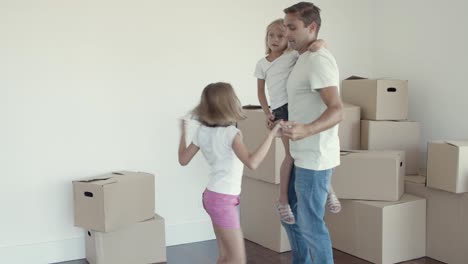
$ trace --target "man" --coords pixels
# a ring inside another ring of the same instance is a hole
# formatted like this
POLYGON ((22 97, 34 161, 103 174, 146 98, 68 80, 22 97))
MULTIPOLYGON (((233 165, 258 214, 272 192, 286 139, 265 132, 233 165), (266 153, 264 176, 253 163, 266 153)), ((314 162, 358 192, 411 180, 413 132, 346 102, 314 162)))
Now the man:
POLYGON ((320 9, 312 3, 306 2, 301 2, 284 10, 285 16, 284 22, 287 29, 286 36, 291 47, 298 51, 300 55, 287 81, 289 121, 284 123, 283 134, 291 139, 290 150, 291 154, 294 159, 294 166, 289 185, 289 202, 298 223, 291 225, 283 224, 288 234, 292 250, 293 264, 328 264, 333 263, 333 256, 330 237, 323 218, 333 168, 340 164, 340 154, 338 134, 338 124, 342 119, 342 103, 338 92, 339 78, 338 69, 334 57, 325 47, 315 52, 307 51, 310 44, 316 40, 321 24, 320 9))

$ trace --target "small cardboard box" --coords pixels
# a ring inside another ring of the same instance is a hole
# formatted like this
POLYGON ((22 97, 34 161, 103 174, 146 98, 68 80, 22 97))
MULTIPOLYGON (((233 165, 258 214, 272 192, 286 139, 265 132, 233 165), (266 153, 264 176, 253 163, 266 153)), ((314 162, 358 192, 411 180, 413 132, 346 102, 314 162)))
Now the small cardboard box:
POLYGON ((342 199, 380 200, 383 201, 395 201, 399 200, 404 191, 404 152, 400 151, 341 151, 341 165, 335 168, 332 178, 332 186, 337 196, 342 199))
MULTIPOLYGON (((279 184, 280 180, 280 168, 285 156, 285 150, 281 138, 275 138, 265 158, 256 170, 251 170, 244 166, 244 174, 245 176, 271 183, 279 184)), ((252 107, 254 109, 243 109, 247 119, 238 122, 238 127, 242 132, 244 142, 250 152, 254 152, 265 139, 269 131, 266 127, 266 118, 262 109, 256 109, 252 107)))
POLYGON ((291 250, 288 238, 286 232, 282 226, 280 220, 273 203, 276 201, 279 193, 279 185, 269 183, 251 178, 245 177, 243 180, 241 197, 240 214, 241 225, 245 238, 262 246, 280 253, 291 250))
POLYGON ((426 255, 431 258, 447 263, 454 264, 466 264, 468 259, 468 230, 467 226, 468 220, 468 193, 461 194, 457 194, 426 187, 423 183, 418 183, 407 181, 405 183, 405 192, 422 197, 426 198, 427 202, 427 221, 426 255))
POLYGON ((342 97, 344 102, 350 103, 361 107, 361 119, 380 120, 404 120, 408 119, 408 81, 404 80, 372 79, 366 79, 358 77, 355 78, 351 77, 342 81, 342 97))
POLYGON ((406 175, 417 175, 419 172, 419 159, 420 151, 419 147, 420 135, 420 125, 418 122, 404 121, 379 121, 361 120, 361 149, 366 150, 401 150, 405 151, 406 171, 406 175))
POLYGON ((152 218, 154 216, 155 200, 155 186, 154 175, 147 173, 140 172, 120 171, 88 179, 73 182, 74 194, 74 212, 75 226, 77 226, 96 231, 107 232, 152 218))
POLYGON ((409 194, 404 194, 400 200, 395 202, 362 201, 356 200, 341 200, 342 206, 342 211, 338 214, 332 214, 327 211, 325 219, 331 236, 333 247, 347 253, 369 261, 373 263, 384 264, 396 263, 423 257, 425 256, 426 226, 426 200, 409 194))
POLYGON ((430 187, 454 193, 461 193, 468 192, 468 141, 437 141, 428 143, 427 172, 427 186, 430 187))
POLYGON ((340 122, 338 131, 340 143, 340 150, 360 150, 360 119, 361 121, 360 114, 360 107, 353 105, 345 103, 343 110, 343 120, 340 122))
POLYGON ((165 228, 164 219, 158 215, 155 215, 154 218, 141 222, 107 233, 89 230, 85 234, 85 240, 86 258, 90 264, 142 264, 166 262, 165 228))

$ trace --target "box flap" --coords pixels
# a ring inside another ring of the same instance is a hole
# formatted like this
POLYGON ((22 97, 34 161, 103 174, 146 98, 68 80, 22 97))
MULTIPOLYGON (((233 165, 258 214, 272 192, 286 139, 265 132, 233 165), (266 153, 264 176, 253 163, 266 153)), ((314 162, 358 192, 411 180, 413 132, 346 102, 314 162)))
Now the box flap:
POLYGON ((108 174, 92 177, 84 180, 80 180, 74 181, 73 182, 81 183, 85 183, 97 185, 101 185, 101 186, 109 184, 116 183, 118 180, 115 178, 119 175, 124 175, 125 172, 118 172, 114 173, 114 171, 112 174, 108 174))
POLYGON ((97 185, 101 185, 101 186, 109 184, 116 183, 117 181, 118 180, 112 177, 104 177, 102 178, 94 178, 86 180, 74 181, 76 182, 87 183, 97 185))
POLYGON ((344 102, 343 103, 344 108, 361 108, 359 106, 352 104, 344 102))
POLYGON ((468 147, 468 141, 461 141, 452 140, 448 141, 445 141, 445 143, 453 146, 460 147, 468 147))
POLYGON ((359 200, 355 200, 360 203, 370 205, 379 208, 383 208, 389 206, 396 206, 404 203, 417 201, 420 200, 425 200, 425 198, 419 197, 409 194, 405 193, 398 201, 375 201, 359 200))
POLYGON ((369 151, 367 150, 340 150, 340 155, 343 156, 348 155, 354 153, 364 153, 369 151))
POLYGON ((368 78, 357 76, 352 75, 352 76, 349 77, 344 80, 355 80, 364 79, 368 79, 368 78))
POLYGON ((361 80, 365 79, 372 80, 377 80, 392 81, 396 80, 401 81, 407 81, 405 80, 396 79, 392 77, 380 77, 370 78, 362 77, 353 75, 349 77, 344 80, 361 80))
POLYGON ((395 157, 395 154, 398 154, 398 156, 402 156, 402 151, 396 150, 340 150, 340 156, 347 156, 351 154, 359 154, 360 156, 379 157, 395 157))
POLYGON ((407 175, 406 177, 405 175, 405 181, 407 182, 411 182, 420 184, 424 184, 425 186, 426 182, 426 177, 422 176, 407 175))

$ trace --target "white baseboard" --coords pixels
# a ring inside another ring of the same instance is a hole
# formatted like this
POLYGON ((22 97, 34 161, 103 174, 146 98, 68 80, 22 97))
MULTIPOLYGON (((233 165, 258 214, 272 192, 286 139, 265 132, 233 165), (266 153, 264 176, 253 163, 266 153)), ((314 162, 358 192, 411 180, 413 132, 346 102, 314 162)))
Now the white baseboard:
POLYGON ((19 245, 3 247, 0 248, 0 263, 17 264, 47 264, 84 258, 85 255, 84 240, 83 236, 78 238, 66 239, 64 240, 23 245, 19 245))
MULTIPOLYGON (((45 242, 25 245, 16 245, 0 247, 0 263, 17 264, 46 264, 86 258, 85 257, 84 237, 77 237, 75 238, 49 242, 45 242)), ((169 246, 196 242, 210 240, 215 238, 210 219, 209 220, 194 222, 170 225, 166 225, 166 245, 169 246)))
POLYGON ((170 246, 203 241, 215 239, 215 235, 213 229, 212 224, 210 220, 205 220, 203 221, 191 222, 180 224, 170 225, 166 225, 166 245, 170 246))

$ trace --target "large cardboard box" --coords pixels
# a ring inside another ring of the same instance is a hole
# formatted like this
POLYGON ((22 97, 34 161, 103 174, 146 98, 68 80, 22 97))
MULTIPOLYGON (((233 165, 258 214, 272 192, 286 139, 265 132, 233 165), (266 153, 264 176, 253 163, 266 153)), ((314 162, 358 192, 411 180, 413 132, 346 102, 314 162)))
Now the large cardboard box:
POLYGON ((393 201, 399 200, 404 191, 404 152, 400 151, 350 151, 345 152, 341 152, 341 165, 335 168, 331 182, 337 196, 342 199, 355 199, 370 200, 393 201))
POLYGON ((437 141, 428 143, 427 174, 427 185, 430 187, 455 193, 461 193, 468 192, 468 141, 437 141))
POLYGON ((291 249, 286 232, 280 223, 280 219, 273 204, 277 200, 279 192, 279 185, 269 183, 251 178, 245 177, 243 180, 241 197, 240 214, 241 225, 245 238, 260 245, 277 252, 281 252, 290 251, 291 249))
POLYGON ((73 182, 74 194, 74 212, 75 226, 77 226, 97 231, 107 232, 152 218, 154 216, 155 200, 155 186, 154 175, 148 173, 138 172, 122 171, 103 175, 89 179, 76 181, 73 182))
POLYGON ((400 262, 418 258, 425 256, 426 226, 425 220, 426 212, 426 200, 409 194, 404 194, 399 202, 385 202, 350 200, 341 200, 342 206, 342 211, 338 214, 332 214, 327 212, 325 217, 332 241, 332 247, 350 254, 377 264, 387 264, 400 262))
POLYGON ((360 114, 360 107, 353 105, 345 103, 343 110, 343 119, 339 125, 339 131, 338 131, 340 143, 340 150, 356 150, 360 149, 360 119, 361 121, 360 114))
MULTIPOLYGON (((285 150, 281 138, 275 138, 264 160, 255 171, 244 166, 244 175, 256 179, 275 184, 279 184, 280 180, 280 168, 285 156, 285 150)), ((262 109, 243 109, 247 119, 238 122, 238 127, 242 132, 244 142, 250 152, 254 152, 265 139, 269 131, 266 127, 266 119, 262 109)))
POLYGON ((419 157, 420 153, 419 149, 420 133, 420 125, 418 122, 402 121, 379 121, 361 120, 361 148, 365 150, 403 150, 406 154, 406 175, 417 175, 419 172, 419 157))
POLYGON ((405 192, 426 198, 427 200, 427 228, 426 253, 428 257, 447 263, 454 264, 464 264, 468 263, 468 230, 467 226, 468 220, 468 193, 456 194, 429 188, 422 183, 418 183, 407 181, 405 183, 405 192))
POLYGON ((107 233, 89 230, 85 234, 85 240, 86 258, 90 264, 142 264, 166 262, 165 227, 164 220, 160 215, 155 215, 152 219, 141 222, 107 233))
POLYGON ((380 120, 404 120, 408 119, 408 83, 406 80, 368 79, 348 79, 342 81, 342 97, 344 102, 350 103, 361 107, 361 119, 380 120))

